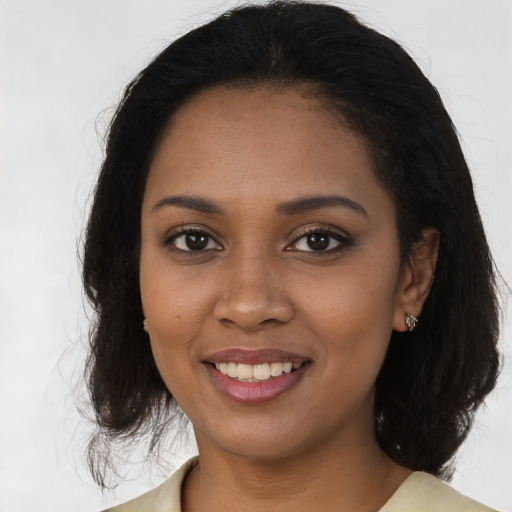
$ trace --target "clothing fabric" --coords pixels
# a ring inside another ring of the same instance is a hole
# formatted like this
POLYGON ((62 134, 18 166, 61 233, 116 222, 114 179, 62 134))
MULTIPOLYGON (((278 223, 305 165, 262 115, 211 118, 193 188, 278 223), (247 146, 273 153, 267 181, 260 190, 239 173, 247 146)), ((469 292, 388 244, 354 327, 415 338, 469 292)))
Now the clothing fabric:
MULTIPOLYGON (((432 475, 422 472, 414 472, 407 478, 379 512, 493 512, 491 509, 461 494, 449 486, 441 482, 432 475)), ((167 480, 159 486, 137 498, 124 504, 114 507, 104 512, 181 512, 181 489, 186 476, 199 461, 197 456, 188 461, 167 480)))
POLYGON ((190 459, 184 464, 168 479, 154 489, 132 500, 104 511, 105 512, 181 512, 181 490, 183 482, 188 474, 199 462, 199 458, 197 456, 190 459))

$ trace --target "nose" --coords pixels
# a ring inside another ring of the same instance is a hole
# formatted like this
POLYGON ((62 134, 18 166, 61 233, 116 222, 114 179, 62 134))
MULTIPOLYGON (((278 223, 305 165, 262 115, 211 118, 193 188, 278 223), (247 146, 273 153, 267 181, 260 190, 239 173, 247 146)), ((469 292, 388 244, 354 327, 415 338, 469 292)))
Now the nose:
POLYGON ((225 284, 214 307, 214 315, 217 320, 228 327, 235 327, 248 332, 257 331, 270 326, 284 324, 290 321, 295 316, 292 304, 285 292, 285 278, 278 268, 270 262, 260 257, 244 258, 240 257, 228 264, 228 270, 225 276, 225 284))

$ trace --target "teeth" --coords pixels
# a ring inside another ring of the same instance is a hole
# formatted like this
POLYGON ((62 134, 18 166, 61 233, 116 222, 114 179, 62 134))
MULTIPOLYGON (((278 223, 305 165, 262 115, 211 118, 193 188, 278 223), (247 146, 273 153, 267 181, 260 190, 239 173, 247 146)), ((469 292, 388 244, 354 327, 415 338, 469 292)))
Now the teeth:
POLYGON ((283 373, 283 364, 281 363, 271 363, 269 367, 270 373, 270 375, 274 377, 279 376, 283 373))
POLYGON ((287 362, 283 363, 278 362, 272 363, 266 363, 254 365, 243 364, 239 364, 231 362, 227 363, 223 362, 224 363, 215 363, 216 369, 223 374, 241 381, 249 382, 266 381, 273 377, 278 377, 284 373, 288 373, 301 367, 303 363, 294 362, 296 363, 287 362))
MULTIPOLYGON (((238 368, 238 373, 237 377, 240 379, 249 379, 253 378, 253 368, 251 365, 243 364, 239 364, 235 366, 239 367, 238 368)), ((229 363, 232 364, 234 363, 229 363)))
POLYGON ((265 364, 255 365, 252 368, 252 376, 253 378, 261 381, 269 379, 271 375, 270 372, 270 365, 266 363, 265 364))
POLYGON ((238 373, 237 366, 235 363, 228 363, 228 367, 227 374, 231 377, 238 377, 238 373))

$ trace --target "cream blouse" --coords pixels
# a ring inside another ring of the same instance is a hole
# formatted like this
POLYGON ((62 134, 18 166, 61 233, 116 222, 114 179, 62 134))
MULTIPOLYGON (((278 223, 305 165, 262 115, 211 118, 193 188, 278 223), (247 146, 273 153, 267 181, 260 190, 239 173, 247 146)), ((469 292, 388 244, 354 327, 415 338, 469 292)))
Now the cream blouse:
MULTIPOLYGON (((401 485, 379 512, 492 512, 492 510, 459 493, 430 474, 422 472, 413 472, 401 485)), ((198 462, 198 457, 194 457, 188 461, 168 479, 159 486, 135 499, 123 504, 114 507, 104 512, 181 512, 181 487, 188 473, 198 462)))

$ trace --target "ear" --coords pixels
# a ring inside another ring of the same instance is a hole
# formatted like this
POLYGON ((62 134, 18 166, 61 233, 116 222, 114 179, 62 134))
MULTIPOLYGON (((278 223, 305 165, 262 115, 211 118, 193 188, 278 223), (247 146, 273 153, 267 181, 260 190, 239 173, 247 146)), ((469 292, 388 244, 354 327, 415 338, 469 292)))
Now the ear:
POLYGON ((406 313, 411 313, 417 317, 419 317, 426 299, 430 291, 433 282, 438 253, 440 236, 438 230, 432 227, 422 230, 421 240, 413 244, 408 260, 404 263, 397 290, 395 304, 395 311, 393 323, 393 329, 397 331, 407 331, 408 329, 404 319, 406 313))
POLYGON ((141 305, 142 319, 143 317, 142 324, 142 328, 144 332, 148 333, 148 328, 146 316, 144 311, 144 307, 141 300, 141 305))

